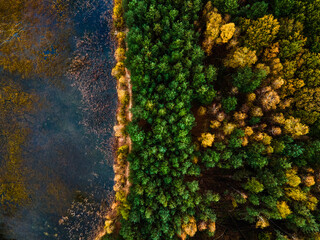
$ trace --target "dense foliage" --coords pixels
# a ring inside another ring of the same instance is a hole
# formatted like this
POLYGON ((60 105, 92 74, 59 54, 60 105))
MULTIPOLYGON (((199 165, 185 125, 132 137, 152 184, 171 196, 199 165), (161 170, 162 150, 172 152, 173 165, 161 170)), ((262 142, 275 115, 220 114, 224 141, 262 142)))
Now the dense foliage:
MULTIPOLYGON (((130 210, 122 217, 120 235, 125 239, 171 239, 193 237, 205 238, 203 231, 211 237, 216 231, 226 235, 230 221, 244 225, 251 239, 320 239, 319 213, 317 206, 319 195, 319 176, 320 170, 318 161, 320 124, 319 37, 320 2, 316 0, 299 1, 293 0, 255 1, 220 0, 204 1, 197 0, 179 1, 131 0, 123 3, 125 22, 129 30, 126 40, 128 48, 124 67, 130 69, 133 95, 133 120, 127 128, 132 141, 132 150, 129 154, 131 188, 127 199, 130 210), (216 221, 221 227, 216 229, 216 221)), ((114 24, 125 24, 122 20, 114 24)))
POLYGON ((191 179, 200 174, 200 167, 194 163, 194 148, 190 132, 195 123, 191 110, 191 102, 195 100, 205 103, 210 103, 215 95, 212 85, 216 75, 214 68, 204 68, 203 61, 205 56, 200 46, 196 46, 200 35, 196 31, 194 23, 198 18, 198 14, 202 6, 201 1, 130 1, 125 6, 126 13, 125 18, 129 31, 127 37, 128 47, 126 65, 131 73, 131 77, 133 96, 133 120, 127 129, 130 135, 133 145, 132 151, 128 157, 130 164, 130 180, 132 184, 128 198, 130 205, 130 213, 127 220, 122 221, 121 235, 126 239, 175 239, 177 234, 183 237, 187 235, 193 236, 196 231, 196 222, 202 221, 213 227, 209 231, 214 232, 215 215, 209 207, 211 202, 218 200, 218 196, 210 192, 200 193, 198 181, 191 179), (188 175, 191 180, 185 180, 188 175))
MULTIPOLYGON (((222 213, 217 210, 218 217, 217 222, 225 225, 229 218, 224 212, 232 210, 232 216, 240 225, 244 221, 250 224, 245 230, 252 233, 252 239, 318 239, 320 223, 317 207, 319 196, 318 182, 319 166, 317 154, 319 150, 319 92, 318 70, 320 57, 317 44, 318 27, 314 24, 318 19, 318 1, 274 1, 273 5, 263 1, 252 1, 245 3, 234 1, 218 1, 206 2, 203 12, 203 19, 207 19, 202 26, 204 49, 213 49, 207 55, 206 62, 214 62, 218 75, 214 87, 218 93, 212 104, 200 106, 196 114, 196 121, 201 132, 195 133, 198 138, 198 155, 202 168, 208 168, 207 172, 223 172, 227 178, 219 189, 206 185, 200 187, 222 192, 220 202, 216 204, 222 213), (212 14, 218 15, 226 21, 236 24, 234 34, 224 46, 213 42, 208 47, 206 31, 211 22, 212 14)), ((221 181, 220 177, 208 176, 203 181, 221 181)))

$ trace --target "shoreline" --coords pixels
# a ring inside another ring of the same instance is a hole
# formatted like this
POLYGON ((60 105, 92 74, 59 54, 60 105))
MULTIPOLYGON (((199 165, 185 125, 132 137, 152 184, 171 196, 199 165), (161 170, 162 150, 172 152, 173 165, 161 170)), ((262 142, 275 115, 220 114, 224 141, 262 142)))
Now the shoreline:
POLYGON ((114 175, 114 187, 113 185, 114 197, 112 203, 107 212, 103 229, 99 231, 94 239, 99 240, 108 234, 118 233, 120 229, 120 219, 122 218, 126 219, 128 216, 130 208, 126 200, 129 193, 131 184, 129 180, 130 172, 130 166, 126 156, 131 152, 132 144, 129 134, 125 130, 127 125, 132 119, 132 114, 130 110, 132 106, 132 90, 130 74, 129 70, 124 66, 125 55, 127 47, 125 41, 126 34, 128 30, 124 27, 122 0, 114 0, 113 17, 113 30, 116 42, 116 50, 114 56, 115 56, 116 64, 112 71, 112 75, 117 81, 118 106, 116 112, 117 123, 114 127, 114 133, 116 153, 113 164, 114 175))

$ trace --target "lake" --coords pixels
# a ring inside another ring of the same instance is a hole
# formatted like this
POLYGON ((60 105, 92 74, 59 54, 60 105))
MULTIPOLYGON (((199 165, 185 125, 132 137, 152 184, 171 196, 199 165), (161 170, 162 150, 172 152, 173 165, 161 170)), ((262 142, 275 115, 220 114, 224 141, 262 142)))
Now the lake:
MULTIPOLYGON (((0 73, 2 81, 9 78, 20 86, 22 91, 33 96, 33 109, 19 119, 23 127, 28 133, 22 146, 19 166, 11 173, 20 175, 26 192, 27 200, 14 205, 14 210, 9 208, 1 212, 0 239, 30 240, 45 239, 92 239, 98 228, 103 225, 103 217, 112 194, 113 178, 113 129, 116 119, 117 96, 116 91, 116 81, 110 76, 114 61, 113 56, 114 44, 111 38, 111 19, 112 1, 107 0, 77 1, 70 1, 59 6, 59 1, 55 1, 49 16, 35 11, 29 11, 22 28, 32 25, 39 33, 35 37, 25 38, 25 47, 29 40, 38 43, 44 39, 50 43, 51 49, 37 48, 42 55, 43 62, 36 62, 37 69, 29 72, 23 76, 20 72, 8 71, 4 66, 0 73), (48 18, 51 22, 42 30, 44 22, 48 18), (32 21, 33 17, 41 21, 32 21)), ((5 184, 13 176, 2 174, 1 184, 5 184)), ((27 50, 24 57, 35 61, 36 57, 27 55, 27 50)), ((6 160, 3 156, 1 162, 3 166, 6 160)), ((29 43, 36 48, 35 43, 29 43)))

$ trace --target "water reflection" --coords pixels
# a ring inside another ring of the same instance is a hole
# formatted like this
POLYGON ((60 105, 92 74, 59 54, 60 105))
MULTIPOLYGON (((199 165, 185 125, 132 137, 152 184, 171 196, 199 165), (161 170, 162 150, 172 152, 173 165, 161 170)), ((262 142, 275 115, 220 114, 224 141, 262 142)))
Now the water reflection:
POLYGON ((0 239, 83 239, 91 239, 96 227, 102 222, 107 196, 112 185, 113 174, 112 169, 106 162, 112 160, 112 129, 115 119, 115 84, 110 75, 113 62, 112 55, 113 47, 110 39, 109 28, 111 1, 97 0, 88 1, 80 0, 49 0, 44 1, 34 0, 0 0, 0 145, 0 192, 1 196, 0 239))

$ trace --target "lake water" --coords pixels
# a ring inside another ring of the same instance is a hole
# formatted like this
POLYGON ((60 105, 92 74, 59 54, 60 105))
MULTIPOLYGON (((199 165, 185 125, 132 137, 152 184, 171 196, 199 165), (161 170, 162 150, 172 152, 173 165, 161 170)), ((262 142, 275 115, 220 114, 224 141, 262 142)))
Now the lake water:
POLYGON ((67 20, 72 26, 73 34, 67 38, 70 48, 65 52, 70 66, 64 66, 62 76, 43 77, 36 75, 26 80, 19 79, 19 75, 14 75, 15 81, 20 82, 23 87, 24 91, 32 93, 38 98, 35 111, 26 116, 26 121, 30 131, 23 152, 23 166, 25 178, 25 183, 30 198, 29 203, 18 206, 14 214, 1 214, 0 239, 35 240, 59 239, 63 240, 82 239, 91 239, 99 226, 103 225, 103 216, 113 184, 113 172, 111 163, 113 159, 113 126, 116 120, 116 83, 110 74, 114 63, 113 54, 114 47, 110 37, 110 26, 112 1, 106 0, 100 0, 84 1, 73 1, 73 13, 69 15, 67 20), (74 59, 83 59, 80 65, 74 59))

